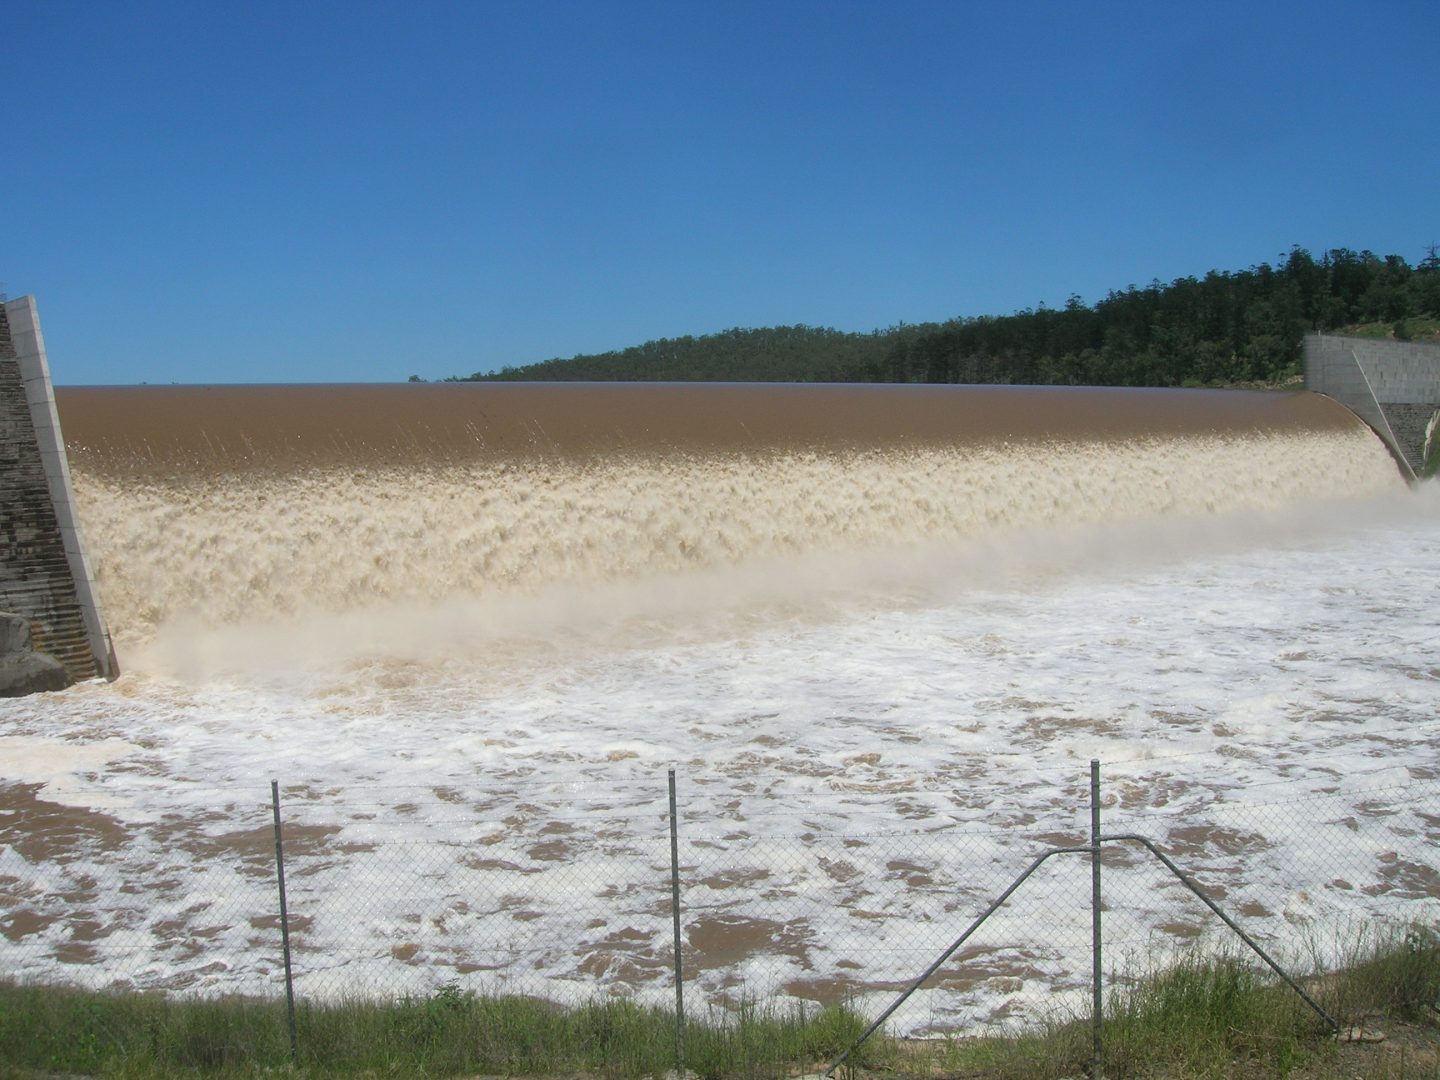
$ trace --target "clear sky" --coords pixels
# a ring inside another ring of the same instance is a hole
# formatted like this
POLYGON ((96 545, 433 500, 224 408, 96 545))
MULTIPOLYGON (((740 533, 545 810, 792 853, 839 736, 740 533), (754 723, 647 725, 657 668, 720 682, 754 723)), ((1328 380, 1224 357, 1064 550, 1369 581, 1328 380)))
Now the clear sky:
POLYGON ((6 5, 0 47, 6 142, 0 164, 0 291, 36 296, 56 383, 370 381, 435 378, 739 326, 804 323, 856 330, 1102 298, 1109 289, 1277 260, 1292 247, 1368 249, 1418 262, 1440 237, 1440 4, 1433 0, 1166 3, 688 2, 471 2, 53 0, 6 5))

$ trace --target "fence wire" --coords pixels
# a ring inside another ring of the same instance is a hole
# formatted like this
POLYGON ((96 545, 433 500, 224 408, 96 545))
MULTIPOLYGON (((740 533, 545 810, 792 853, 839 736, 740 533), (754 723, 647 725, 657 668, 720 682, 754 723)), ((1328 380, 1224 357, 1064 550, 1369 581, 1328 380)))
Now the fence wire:
MULTIPOLYGON (((668 795, 663 774, 654 781, 537 787, 530 802, 496 803, 479 790, 378 788, 359 793, 298 787, 280 788, 292 966, 301 1000, 424 997, 450 986, 477 993, 526 994, 572 1005, 617 995, 664 1007, 674 1004, 668 795)), ((764 1002, 806 1006, 842 1003, 873 1016, 947 948, 1037 854, 1089 842, 1084 777, 1059 788, 1048 817, 993 814, 1000 824, 975 820, 973 798, 911 790, 848 797, 841 812, 817 793, 770 785, 763 814, 735 814, 714 782, 690 802, 681 778, 677 845, 686 1001, 696 1011, 764 1002)), ((177 811, 137 818, 124 807, 77 809, 27 789, 9 789, 0 811, 0 971, 12 979, 197 994, 279 995, 284 990, 272 807, 257 793, 217 792, 204 810, 191 793, 177 811)), ((1258 940, 1303 969, 1340 962, 1359 928, 1376 922, 1433 923, 1440 914, 1440 780, 1386 773, 1316 788, 1313 779, 1243 788, 1188 786, 1131 770, 1102 785, 1103 832, 1145 834, 1258 940)), ((1051 858, 891 1020, 891 1031, 916 1035, 980 1029, 1086 1007, 1091 963, 1089 858, 1083 854, 1051 858)), ((1141 848, 1107 843, 1104 853, 1104 957, 1108 977, 1123 983, 1220 934, 1210 911, 1141 848)))
POLYGON ((199 816, 171 814, 136 822, 103 810, 75 808, 11 789, 0 806, 0 971, 17 980, 145 990, 269 994, 284 986, 280 954, 275 951, 279 922, 275 899, 275 870, 268 804, 233 801, 233 793, 217 793, 215 808, 199 816))

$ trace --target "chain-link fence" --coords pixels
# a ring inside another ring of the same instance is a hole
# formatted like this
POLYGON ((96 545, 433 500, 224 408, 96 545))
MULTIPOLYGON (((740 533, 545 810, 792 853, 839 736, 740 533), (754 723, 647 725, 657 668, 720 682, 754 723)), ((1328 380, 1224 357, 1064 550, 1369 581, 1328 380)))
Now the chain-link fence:
MULTIPOLYGON (((7 788, 0 810, 0 972, 17 979, 206 994, 284 994, 285 978, 278 871, 283 864, 293 990, 302 1001, 429 996, 450 985, 478 993, 527 994, 571 1005, 614 994, 674 1006, 676 885, 686 1010, 727 1010, 742 1002, 843 1003, 874 1017, 953 943, 1040 854, 1091 844, 1091 778, 1081 765, 1056 776, 1048 812, 1012 813, 970 792, 936 791, 893 784, 872 792, 847 791, 839 811, 818 788, 762 776, 742 794, 707 776, 679 776, 673 864, 668 778, 540 785, 522 801, 453 788, 337 790, 297 786, 241 793, 189 790, 187 805, 156 813, 156 801, 75 808, 33 786, 7 788)), ((1440 894, 1440 780, 1415 768, 1248 786, 1171 779, 1155 761, 1107 766, 1099 791, 1103 836, 1138 834, 1152 841, 1257 942, 1299 970, 1340 962, 1357 926, 1435 920, 1440 894)), ((1091 859, 1084 849, 1045 860, 889 1020, 889 1030, 913 1035, 980 1030, 1033 1019, 1057 1008, 1087 1012, 1093 954, 1091 859)), ((1137 843, 1103 844, 1103 959, 1109 980, 1143 974, 1223 928, 1197 896, 1137 843)))

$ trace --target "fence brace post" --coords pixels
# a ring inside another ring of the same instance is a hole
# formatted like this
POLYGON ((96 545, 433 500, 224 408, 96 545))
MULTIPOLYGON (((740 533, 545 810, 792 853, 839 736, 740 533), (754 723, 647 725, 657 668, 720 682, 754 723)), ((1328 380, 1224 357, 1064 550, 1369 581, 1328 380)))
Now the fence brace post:
POLYGON ((827 1067, 821 1075, 827 1078, 881 1027, 896 1010, 907 1000, 1002 906, 1041 865, 1056 855, 1089 853, 1092 849, 1088 846, 1080 847, 1052 848, 1037 856, 1029 865, 969 926, 952 944, 881 1013, 859 1037, 827 1067))
POLYGON ((675 770, 671 768, 668 773, 670 846, 673 937, 674 981, 676 1010, 675 1047, 675 1073, 677 1080, 684 1080, 685 1074, 684 1055, 684 1033, 685 1019, 683 989, 683 971, 681 929, 679 867, 678 858, 678 829, 675 770))
POLYGON ((297 1060, 298 1054, 290 945, 288 931, 288 917, 285 884, 282 833, 278 781, 271 779, 271 789, 280 918, 286 994, 288 1035, 292 1062, 297 1060))
POLYGON ((1092 910, 1092 1066, 1091 1077, 1095 1080, 1103 1080, 1102 1042, 1103 1010, 1101 905, 1102 901, 1101 876, 1100 762, 1093 758, 1090 763, 1091 848, 1092 890, 1091 902, 1092 910))

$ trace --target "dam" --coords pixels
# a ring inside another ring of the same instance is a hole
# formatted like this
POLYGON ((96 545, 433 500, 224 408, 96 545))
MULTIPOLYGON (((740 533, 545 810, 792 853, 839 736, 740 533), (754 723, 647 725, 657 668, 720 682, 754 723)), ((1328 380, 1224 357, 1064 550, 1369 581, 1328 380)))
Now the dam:
POLYGON ((58 392, 71 460, 115 634, 121 642, 144 642, 169 624, 212 627, 367 607, 501 596, 729 568, 812 553, 855 554, 1018 531, 1165 516, 1181 519, 1384 489, 1399 482, 1382 446, 1350 412, 1326 398, 1306 393, 1000 387, 576 384, 443 384, 382 386, 76 387, 58 392))
MULTIPOLYGON (((1407 486, 1382 442, 1343 405, 1316 393, 931 387, 495 386, 59 388, 77 510, 125 675, 19 701, 0 716, 1 871, 14 916, 0 931, 0 959, 20 977, 211 995, 278 992, 270 780, 284 802, 298 992, 317 999, 495 989, 578 1003, 609 993, 664 1004, 669 936, 665 774, 678 773, 690 1000, 725 1008, 741 986, 769 1000, 877 1004, 1017 872, 1015 859, 1082 829, 1084 763, 1099 758, 1114 797, 1105 819, 1154 835, 1268 942, 1340 941, 1333 927, 1427 911, 1438 817, 1384 801, 1435 776, 1433 605, 1411 569, 1440 558, 1440 509, 1430 485, 1407 486)), ((899 1031, 1038 1017, 1084 977, 1089 924, 1058 881, 999 923, 978 968, 924 992, 899 1031)), ((1119 883, 1106 925, 1116 947, 1152 955, 1201 931, 1163 888, 1119 883)))
POLYGON ((102 615, 72 499, 68 464, 59 427, 38 315, 32 297, 0 303, 0 501, 0 610, 20 618, 40 651, 60 661, 71 680, 115 675, 117 668, 102 615))
POLYGON ((1304 373, 1307 388, 1331 396, 1355 412, 1389 448, 1403 471, 1412 477, 1422 475, 1440 447, 1437 422, 1440 418, 1440 345, 1310 333, 1304 340, 1304 373))

